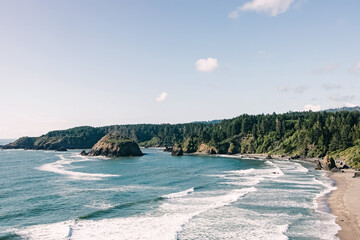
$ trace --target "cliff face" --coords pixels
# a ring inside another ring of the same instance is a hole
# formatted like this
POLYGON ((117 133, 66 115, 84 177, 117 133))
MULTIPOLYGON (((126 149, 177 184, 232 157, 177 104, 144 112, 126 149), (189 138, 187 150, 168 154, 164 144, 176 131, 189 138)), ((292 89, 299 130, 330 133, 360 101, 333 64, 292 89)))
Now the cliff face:
POLYGON ((217 154, 218 152, 218 151, 215 147, 207 145, 207 144, 202 143, 197 150, 198 153, 207 154, 217 154))
POLYGON ((109 157, 132 156, 142 156, 143 154, 140 149, 137 143, 132 140, 132 139, 125 137, 118 133, 109 133, 99 140, 92 148, 88 155, 93 156, 105 156, 109 157))
POLYGON ((83 149, 90 148, 103 137, 106 133, 104 129, 95 128, 91 127, 79 127, 71 129, 58 131, 53 131, 39 137, 24 137, 20 138, 14 142, 7 145, 3 146, 4 149, 24 149, 47 150, 56 150, 64 148, 69 149, 83 149))
POLYGON ((35 137, 22 137, 20 138, 14 142, 6 145, 1 148, 5 149, 32 149, 34 148, 34 144, 36 139, 35 137))

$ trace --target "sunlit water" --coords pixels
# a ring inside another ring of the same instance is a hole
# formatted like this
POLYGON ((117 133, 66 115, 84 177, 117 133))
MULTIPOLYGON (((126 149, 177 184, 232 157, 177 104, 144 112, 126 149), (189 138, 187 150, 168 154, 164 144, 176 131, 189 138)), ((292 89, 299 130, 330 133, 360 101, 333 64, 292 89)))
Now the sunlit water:
POLYGON ((197 156, 174 157, 157 149, 142 149, 145 155, 141 157, 131 157, 112 159, 80 156, 78 151, 61 152, 45 151, 0 150, 0 238, 12 239, 178 239, 337 239, 335 235, 339 228, 335 223, 334 216, 330 214, 326 201, 327 194, 333 189, 331 181, 318 171, 313 171, 314 166, 306 163, 277 160, 254 160, 225 157, 197 156))

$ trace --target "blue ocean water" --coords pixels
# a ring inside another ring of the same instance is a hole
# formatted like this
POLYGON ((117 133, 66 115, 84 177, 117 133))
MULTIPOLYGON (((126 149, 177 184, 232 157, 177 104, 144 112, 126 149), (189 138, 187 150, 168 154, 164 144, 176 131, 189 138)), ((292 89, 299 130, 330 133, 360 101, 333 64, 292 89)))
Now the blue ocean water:
POLYGON ((335 223, 335 217, 330 214, 326 201, 326 195, 333 189, 332 182, 320 171, 313 171, 314 165, 308 163, 280 160, 255 160, 221 156, 189 156, 173 157, 159 149, 141 149, 146 154, 141 157, 108 158, 80 156, 78 151, 60 152, 46 151, 0 150, 0 239, 280 239, 337 239, 335 235, 339 228, 335 223))
POLYGON ((15 141, 17 139, 0 139, 0 145, 5 145, 15 141))

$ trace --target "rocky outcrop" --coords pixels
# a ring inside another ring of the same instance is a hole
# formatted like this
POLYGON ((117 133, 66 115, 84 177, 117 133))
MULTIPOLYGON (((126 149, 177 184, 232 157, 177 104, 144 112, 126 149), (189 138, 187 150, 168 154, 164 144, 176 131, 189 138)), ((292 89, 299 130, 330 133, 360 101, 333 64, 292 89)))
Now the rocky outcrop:
POLYGON ((336 166, 334 159, 331 156, 327 155, 326 155, 323 160, 323 164, 322 165, 324 170, 330 170, 337 167, 336 166))
POLYGON ((197 150, 198 153, 203 154, 218 154, 218 150, 215 147, 207 145, 207 144, 202 143, 197 150))
POLYGON ((124 136, 117 132, 113 132, 115 133, 110 133, 106 135, 102 138, 95 144, 87 155, 92 156, 104 156, 111 157, 132 156, 142 156, 143 154, 140 149, 137 143, 131 139, 124 136))
POLYGON ((295 155, 290 157, 290 159, 300 159, 301 157, 297 154, 295 155))
POLYGON ((80 152, 80 155, 83 156, 87 156, 89 153, 84 150, 80 152))
POLYGON ((316 162, 316 166, 315 170, 321 170, 322 168, 321 162, 318 160, 316 162))
POLYGON ((360 172, 355 172, 353 178, 360 178, 360 172))
POLYGON ((338 169, 349 169, 350 167, 345 164, 338 169))
POLYGON ((5 149, 32 149, 34 148, 34 144, 36 139, 35 137, 22 137, 20 138, 14 142, 6 145, 1 148, 5 149))
POLYGON ((171 155, 174 156, 181 156, 183 155, 183 151, 181 147, 174 146, 172 149, 171 155))
POLYGON ((172 152, 173 151, 173 147, 169 147, 167 145, 163 151, 166 152, 172 152))

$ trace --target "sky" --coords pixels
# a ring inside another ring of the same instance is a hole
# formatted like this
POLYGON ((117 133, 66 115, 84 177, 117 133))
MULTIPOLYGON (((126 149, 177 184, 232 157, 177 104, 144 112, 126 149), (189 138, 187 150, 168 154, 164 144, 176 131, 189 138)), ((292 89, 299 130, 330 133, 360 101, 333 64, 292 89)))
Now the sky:
POLYGON ((74 0, 0 0, 0 138, 16 138, 22 136, 39 136, 51 130, 62 129, 83 125, 100 126, 115 124, 158 123, 178 123, 230 118, 243 114, 282 113, 290 111, 319 110, 338 107, 360 105, 360 0, 172 0, 120 0, 114 1, 74 0))

